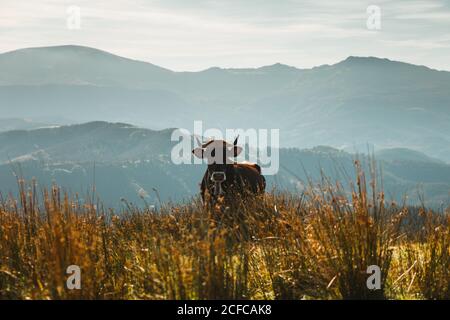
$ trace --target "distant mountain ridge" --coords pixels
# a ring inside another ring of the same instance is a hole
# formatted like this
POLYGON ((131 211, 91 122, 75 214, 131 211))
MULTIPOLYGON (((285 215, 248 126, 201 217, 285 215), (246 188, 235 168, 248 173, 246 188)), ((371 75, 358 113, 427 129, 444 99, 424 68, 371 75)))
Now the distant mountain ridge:
POLYGON ((402 162, 406 161, 415 162, 422 162, 435 163, 444 164, 444 162, 438 159, 433 158, 426 155, 422 153, 417 151, 404 148, 391 148, 389 149, 382 149, 375 153, 376 159, 387 161, 395 161, 402 162))
MULTIPOLYGON (((112 123, 97 121, 88 123, 66 126, 28 130, 17 130, 0 133, 0 193, 4 195, 17 192, 17 177, 24 177, 28 182, 34 178, 41 187, 55 183, 74 194, 85 197, 94 185, 98 195, 108 207, 120 207, 122 198, 136 204, 142 205, 144 200, 151 204, 157 204, 159 198, 163 201, 185 201, 198 194, 198 184, 207 165, 175 165, 171 160, 171 150, 175 142, 171 141, 172 128, 158 131, 141 128, 124 123, 112 123)), ((380 158, 376 157, 382 169, 386 196, 401 202, 403 194, 409 194, 409 204, 418 204, 418 194, 424 194, 427 204, 437 207, 444 203, 449 204, 450 178, 450 165, 434 160, 419 152, 406 149, 379 151, 380 158)), ((354 165, 355 155, 327 146, 319 146, 308 149, 284 148, 280 149, 280 170, 276 176, 267 176, 268 189, 284 190, 300 194, 310 178, 319 182, 322 172, 332 179, 337 179, 344 184, 354 177, 354 165)), ((360 155, 360 160, 367 161, 364 155, 360 155)))
POLYGON ((124 123, 110 123, 102 121, 58 127, 41 128, 33 130, 17 130, 0 133, 0 163, 6 163, 10 161, 18 161, 32 159, 54 163, 67 162, 121 162, 129 160, 148 159, 161 154, 170 154, 172 144, 170 138, 173 129, 169 129, 158 131, 140 128, 124 123))
POLYGON ((228 128, 279 128, 282 146, 305 148, 323 144, 347 149, 365 149, 366 144, 374 144, 378 149, 405 147, 423 152, 430 156, 450 162, 450 72, 432 70, 426 67, 372 57, 351 57, 333 65, 325 65, 309 69, 299 69, 279 64, 252 69, 230 69, 212 68, 198 72, 176 72, 147 63, 117 56, 100 50, 75 45, 26 49, 0 54, 0 112, 10 117, 39 119, 64 117, 76 122, 99 120, 114 122, 125 122, 156 129, 175 127, 191 128, 194 120, 204 120, 205 127, 228 128))
POLYGON ((53 124, 36 121, 35 121, 31 119, 11 118, 1 118, 0 116, 0 132, 15 130, 28 130, 46 127, 53 126, 53 124))

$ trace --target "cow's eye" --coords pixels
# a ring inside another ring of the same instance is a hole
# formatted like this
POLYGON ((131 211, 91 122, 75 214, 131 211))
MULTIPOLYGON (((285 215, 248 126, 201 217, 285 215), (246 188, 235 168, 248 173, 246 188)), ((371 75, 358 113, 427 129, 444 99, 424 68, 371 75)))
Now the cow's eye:
POLYGON ((214 157, 215 157, 215 150, 214 148, 211 152, 211 156, 214 157))

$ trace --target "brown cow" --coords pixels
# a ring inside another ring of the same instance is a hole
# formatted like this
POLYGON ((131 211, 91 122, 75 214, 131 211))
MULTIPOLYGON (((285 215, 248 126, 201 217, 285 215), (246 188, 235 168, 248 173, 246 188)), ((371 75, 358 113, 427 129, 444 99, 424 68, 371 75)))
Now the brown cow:
POLYGON ((259 194, 263 194, 266 186, 266 182, 264 177, 261 173, 261 169, 259 165, 251 163, 237 163, 231 159, 236 157, 242 152, 242 148, 237 146, 238 136, 232 145, 223 140, 212 140, 206 143, 202 144, 197 140, 200 146, 191 151, 198 158, 206 158, 208 161, 208 166, 201 183, 201 193, 204 204, 215 204, 219 199, 223 199, 225 204, 231 204, 238 198, 242 199, 248 196, 253 196, 259 194))

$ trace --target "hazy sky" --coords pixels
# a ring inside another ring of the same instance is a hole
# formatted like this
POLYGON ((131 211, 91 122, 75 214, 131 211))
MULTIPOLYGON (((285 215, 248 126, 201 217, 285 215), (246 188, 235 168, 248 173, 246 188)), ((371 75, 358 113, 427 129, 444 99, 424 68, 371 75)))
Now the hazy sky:
POLYGON ((324 64, 336 63, 350 55, 363 56, 375 56, 430 66, 437 69, 450 70, 450 0, 323 0, 196 0, 90 0, 0 0, 0 53, 26 47, 72 44, 91 46, 124 56, 149 62, 175 70, 201 70, 212 66, 227 67, 256 67, 279 62, 303 68, 324 64), (368 5, 377 5, 381 11, 381 30, 369 30, 366 23, 369 16, 367 12, 368 5), (81 14, 81 29, 71 29, 67 27, 68 11, 69 6, 79 6, 81 14))

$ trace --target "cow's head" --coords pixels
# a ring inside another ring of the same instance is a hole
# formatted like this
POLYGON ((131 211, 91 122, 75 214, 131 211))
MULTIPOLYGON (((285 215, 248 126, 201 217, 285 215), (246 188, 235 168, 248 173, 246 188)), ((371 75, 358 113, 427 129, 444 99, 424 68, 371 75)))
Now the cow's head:
POLYGON ((208 177, 214 184, 213 194, 216 195, 223 193, 222 184, 227 178, 226 175, 227 167, 235 162, 234 160, 242 151, 242 147, 237 146, 238 138, 237 136, 233 144, 231 144, 223 140, 211 140, 205 143, 202 143, 197 139, 199 146, 191 151, 197 157, 203 159, 207 158, 208 168, 208 177))

